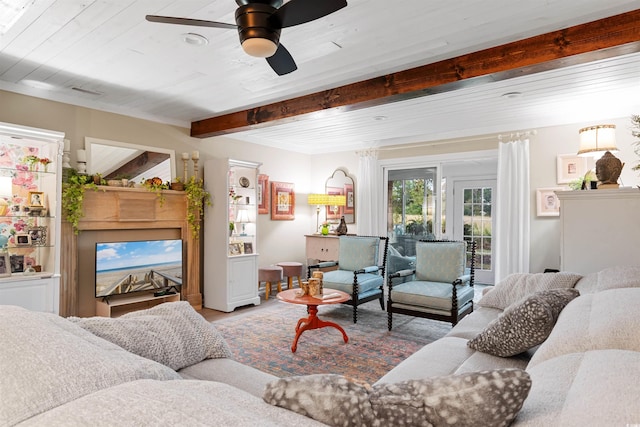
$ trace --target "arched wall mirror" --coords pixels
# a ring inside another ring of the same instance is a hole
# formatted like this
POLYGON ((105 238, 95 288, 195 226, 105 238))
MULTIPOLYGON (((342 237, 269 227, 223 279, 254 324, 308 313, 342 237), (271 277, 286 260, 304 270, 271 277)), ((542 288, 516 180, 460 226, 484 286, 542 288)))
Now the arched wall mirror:
POLYGON ((328 178, 325 185, 325 190, 326 194, 341 195, 345 195, 346 199, 346 205, 340 207, 330 206, 326 206, 327 220, 339 220, 342 215, 344 215, 346 223, 351 224, 355 223, 355 185, 354 180, 345 169, 339 168, 334 171, 331 177, 328 178))
POLYGON ((89 137, 85 137, 85 148, 87 156, 87 174, 99 174, 106 179, 113 179, 126 178, 138 183, 145 179, 156 177, 161 178, 163 182, 172 181, 176 176, 176 170, 175 151, 161 148, 107 140, 89 137))

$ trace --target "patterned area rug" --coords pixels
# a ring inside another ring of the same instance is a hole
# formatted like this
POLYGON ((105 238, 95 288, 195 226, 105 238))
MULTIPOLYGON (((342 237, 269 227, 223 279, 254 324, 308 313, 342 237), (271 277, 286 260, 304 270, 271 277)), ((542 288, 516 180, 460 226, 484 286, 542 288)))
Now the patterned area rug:
POLYGON ((327 328, 305 331, 299 339, 296 353, 292 353, 291 348, 295 335, 295 327, 299 318, 306 317, 306 306, 278 302, 271 307, 213 322, 229 344, 236 360, 279 377, 320 373, 336 373, 371 383, 375 382, 396 365, 425 345, 442 337, 452 329, 450 324, 402 315, 394 314, 392 332, 387 331, 387 313, 381 310, 378 301, 373 301, 360 306, 358 310, 358 323, 354 325, 352 321, 352 308, 344 305, 319 306, 319 319, 335 322, 344 328, 349 338, 348 343, 344 343, 341 332, 334 328, 327 328))

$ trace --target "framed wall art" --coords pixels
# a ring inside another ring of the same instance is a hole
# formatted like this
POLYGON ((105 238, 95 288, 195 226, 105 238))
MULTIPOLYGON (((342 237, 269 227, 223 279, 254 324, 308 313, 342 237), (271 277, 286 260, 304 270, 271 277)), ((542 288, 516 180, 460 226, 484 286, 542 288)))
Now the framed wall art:
POLYGON ((257 195, 258 213, 261 214, 268 214, 269 212, 270 201, 269 192, 269 179, 268 175, 263 174, 259 174, 258 177, 257 195))
MULTIPOLYGON (((326 220, 337 220, 341 218, 343 206, 326 205, 326 220)), ((331 187, 326 187, 326 194, 333 195, 344 195, 344 191, 343 188, 331 187)))
POLYGON ((587 171, 587 157, 583 157, 573 154, 557 155, 557 184, 565 184, 583 177, 587 171))
POLYGON ((292 183, 278 182, 271 182, 271 220, 293 220, 295 217, 295 199, 294 184, 292 183))
POLYGON ((47 242, 47 226, 35 226, 33 227, 28 227, 26 231, 29 236, 31 241, 31 245, 36 246, 46 246, 47 242))
POLYGON ((561 187, 556 187, 554 188, 540 188, 536 190, 536 198, 537 216, 560 216, 560 201, 557 196, 556 191, 562 191, 565 189, 561 187))

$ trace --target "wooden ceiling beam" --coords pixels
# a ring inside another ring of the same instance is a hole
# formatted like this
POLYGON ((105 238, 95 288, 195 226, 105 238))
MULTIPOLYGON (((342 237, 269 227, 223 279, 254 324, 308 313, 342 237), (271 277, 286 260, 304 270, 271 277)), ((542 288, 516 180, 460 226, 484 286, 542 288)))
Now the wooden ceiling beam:
POLYGON ((298 116, 331 109, 350 110, 365 108, 453 90, 472 85, 518 77, 640 51, 640 9, 634 11, 513 42, 434 63, 291 99, 241 111, 193 122, 191 126, 191 137, 205 138, 237 132, 257 127, 273 125, 293 120, 298 116))

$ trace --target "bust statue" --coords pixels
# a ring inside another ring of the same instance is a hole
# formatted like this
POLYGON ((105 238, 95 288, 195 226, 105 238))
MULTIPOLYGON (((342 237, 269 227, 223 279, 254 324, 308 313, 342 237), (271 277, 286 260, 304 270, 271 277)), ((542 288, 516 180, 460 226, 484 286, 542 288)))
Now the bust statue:
POLYGON ((596 175, 600 184, 616 184, 623 168, 624 164, 610 152, 608 150, 596 163, 596 175))

